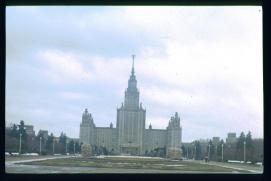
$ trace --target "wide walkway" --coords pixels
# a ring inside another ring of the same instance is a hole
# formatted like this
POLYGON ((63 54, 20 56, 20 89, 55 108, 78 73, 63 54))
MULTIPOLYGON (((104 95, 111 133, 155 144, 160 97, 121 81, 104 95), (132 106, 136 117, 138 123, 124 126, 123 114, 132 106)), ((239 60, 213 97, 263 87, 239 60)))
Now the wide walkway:
POLYGON ((255 165, 243 164, 239 163, 235 163, 219 162, 211 161, 206 163, 205 161, 199 160, 186 160, 184 161, 192 162, 196 162, 196 163, 212 165, 219 166, 226 168, 228 168, 244 171, 248 171, 252 173, 258 174, 262 174, 263 172, 263 166, 255 165))
POLYGON ((53 159, 66 158, 71 157, 75 157, 73 156, 65 156, 61 155, 63 156, 21 156, 9 157, 5 157, 5 172, 8 173, 59 173, 59 171, 55 171, 59 169, 58 167, 52 167, 47 168, 43 166, 28 165, 18 164, 19 163, 23 163, 35 161, 39 161, 53 159))
POLYGON ((74 157, 74 155, 69 155, 71 156, 65 155, 64 156, 62 155, 57 156, 49 155, 47 156, 21 156, 9 157, 5 157, 5 163, 7 164, 11 164, 27 162, 38 161, 46 160, 51 159, 56 159, 63 158, 74 157))

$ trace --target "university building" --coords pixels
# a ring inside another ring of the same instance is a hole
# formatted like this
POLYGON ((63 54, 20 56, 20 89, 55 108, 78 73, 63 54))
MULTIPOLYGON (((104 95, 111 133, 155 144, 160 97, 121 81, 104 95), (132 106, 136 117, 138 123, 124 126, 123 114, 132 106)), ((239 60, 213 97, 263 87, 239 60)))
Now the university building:
POLYGON ((109 127, 97 127, 94 122, 92 115, 90 114, 86 108, 82 116, 82 121, 80 125, 80 142, 87 143, 93 146, 103 146, 108 150, 118 154, 142 155, 156 148, 166 148, 166 155, 175 151, 181 153, 181 141, 182 129, 180 125, 180 118, 177 112, 170 119, 166 129, 152 129, 151 124, 148 129, 145 129, 146 113, 146 109, 142 109, 142 103, 139 103, 139 92, 137 86, 137 82, 134 69, 134 60, 133 63, 130 77, 128 81, 128 87, 125 92, 124 104, 117 108, 117 113, 116 128, 113 128, 112 122, 109 127))

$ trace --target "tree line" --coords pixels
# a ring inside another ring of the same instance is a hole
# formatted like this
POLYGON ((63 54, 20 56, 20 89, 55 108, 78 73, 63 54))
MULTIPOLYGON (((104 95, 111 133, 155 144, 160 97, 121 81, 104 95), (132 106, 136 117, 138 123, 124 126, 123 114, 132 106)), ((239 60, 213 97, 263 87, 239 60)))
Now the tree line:
POLYGON ((199 141, 195 141, 193 142, 187 146, 182 145, 182 149, 183 157, 185 157, 189 159, 201 160, 207 157, 211 160, 216 161, 225 161, 232 160, 247 161, 254 163, 263 161, 263 140, 261 139, 252 139, 252 135, 250 131, 245 135, 242 131, 236 142, 232 142, 224 143, 223 139, 221 140, 216 144, 214 144, 211 139, 209 142, 204 143, 199 141), (222 156, 222 148, 223 150, 223 159, 222 156))
POLYGON ((79 142, 68 138, 65 133, 62 132, 58 139, 51 133, 48 137, 45 137, 44 134, 30 135, 27 134, 25 128, 25 124, 23 120, 21 120, 19 125, 14 124, 10 127, 6 127, 5 132, 5 151, 10 153, 14 152, 18 153, 19 152, 20 144, 20 136, 21 138, 21 153, 36 153, 44 155, 51 154, 64 154, 68 153, 71 154, 76 153, 80 153, 81 144, 79 144, 79 142))

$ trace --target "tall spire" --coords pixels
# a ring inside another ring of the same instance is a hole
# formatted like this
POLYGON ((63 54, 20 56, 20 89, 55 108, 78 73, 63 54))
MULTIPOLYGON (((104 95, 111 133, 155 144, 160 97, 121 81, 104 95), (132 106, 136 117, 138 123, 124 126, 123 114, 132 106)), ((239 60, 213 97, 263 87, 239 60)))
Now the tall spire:
POLYGON ((135 55, 132 55, 133 62, 132 65, 132 72, 131 72, 133 76, 134 74, 134 61, 135 55))
POLYGON ((134 61, 135 55, 132 55, 133 63, 132 64, 132 68, 130 77, 128 81, 128 89, 130 90, 134 90, 132 91, 137 90, 137 86, 136 88, 137 83, 135 74, 134 69, 134 61))

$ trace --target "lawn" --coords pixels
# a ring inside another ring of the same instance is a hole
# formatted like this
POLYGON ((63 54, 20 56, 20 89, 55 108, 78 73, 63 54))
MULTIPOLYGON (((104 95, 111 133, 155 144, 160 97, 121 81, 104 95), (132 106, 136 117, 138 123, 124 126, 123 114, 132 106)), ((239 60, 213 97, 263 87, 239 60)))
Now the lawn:
MULTIPOLYGON (((221 167, 219 166, 203 164, 190 162, 177 160, 159 159, 144 158, 128 157, 118 157, 90 158, 72 157, 74 158, 64 158, 49 160, 37 161, 25 163, 23 164, 32 165, 57 166, 74 167, 90 167, 101 168, 124 169, 134 169, 157 170, 171 170, 183 172, 188 171, 195 171, 200 173, 205 172, 225 172, 230 173, 237 170, 234 169, 221 167)), ((246 173, 248 172, 238 170, 238 172, 246 173)))

